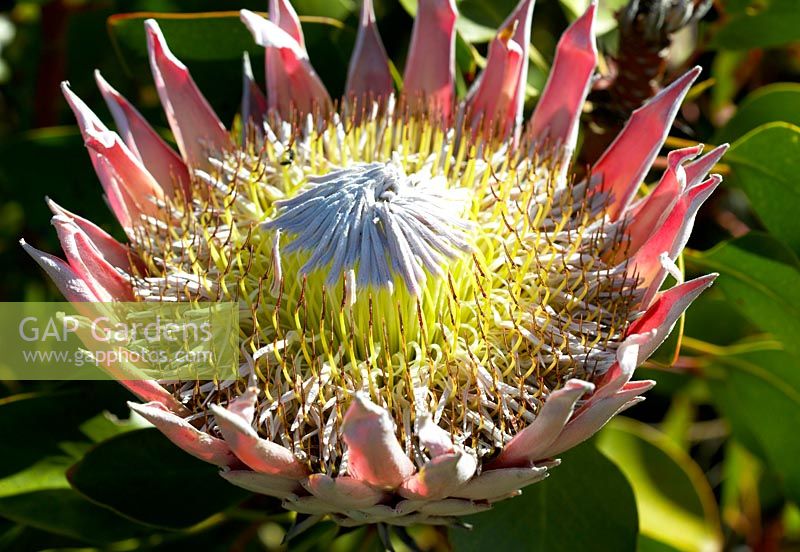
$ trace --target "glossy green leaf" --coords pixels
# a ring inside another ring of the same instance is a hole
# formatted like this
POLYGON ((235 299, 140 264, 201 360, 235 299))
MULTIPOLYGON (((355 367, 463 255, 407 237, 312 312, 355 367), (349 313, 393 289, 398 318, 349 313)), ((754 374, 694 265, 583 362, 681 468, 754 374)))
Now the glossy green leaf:
POLYGON ((147 429, 125 433, 105 441, 94 448, 67 473, 73 487, 88 498, 136 520, 164 527, 187 527, 195 524, 241 501, 250 494, 229 484, 218 475, 219 469, 192 457, 175 446, 156 430, 147 429))
MULTIPOLYGON (((641 534, 648 540, 667 545, 670 549, 689 552, 721 548, 722 539, 719 518, 713 493, 702 471, 691 458, 663 434, 645 424, 624 418, 615 418, 601 433, 598 439, 598 448, 616 463, 632 484, 639 513, 641 534)), ((655 549, 652 545, 646 549, 655 549)))
POLYGON ((749 96, 738 106, 735 114, 715 135, 713 139, 714 143, 732 142, 761 125, 772 122, 787 122, 796 125, 800 125, 800 84, 790 83, 778 83, 760 88, 749 96))
MULTIPOLYGON (((251 34, 241 22, 238 12, 205 13, 203 14, 164 14, 160 13, 138 14, 122 14, 109 17, 109 30, 116 46, 124 54, 133 54, 137 57, 146 57, 146 39, 144 27, 144 20, 151 17, 155 18, 168 41, 170 48, 177 57, 185 62, 241 59, 242 53, 247 50, 251 55, 257 55, 261 49, 254 42, 251 34)), ((122 56, 123 61, 127 61, 126 55, 122 56)))
POLYGON ((711 42, 712 47, 734 50, 743 50, 755 48, 770 48, 789 44, 800 40, 800 11, 795 0, 762 0, 754 3, 749 8, 733 15, 714 35, 711 42))
POLYGON ((706 270, 719 272, 720 276, 715 285, 734 306, 763 330, 772 334, 782 342, 786 350, 800 356, 800 342, 797 338, 800 333, 800 264, 796 256, 783 245, 772 237, 757 232, 720 245, 705 253, 695 253, 686 259, 706 270))
POLYGON ((104 412, 97 415, 80 425, 80 431, 94 443, 98 443, 127 432, 145 428, 151 425, 138 414, 132 413, 130 418, 126 420, 121 420, 114 415, 108 412, 104 412))
POLYGON ((797 461, 800 456, 800 434, 797 430, 797 425, 800 421, 800 359, 786 352, 778 350, 765 350, 734 355, 714 357, 704 372, 709 380, 709 387, 715 403, 726 416, 737 439, 768 464, 778 475, 788 496, 800 504, 800 465, 797 461))
MULTIPOLYGON (((358 13, 359 3, 348 0, 292 0, 292 4, 298 14, 312 16, 322 16, 344 20, 349 14, 358 13)), ((265 10, 268 3, 262 3, 265 10)))
POLYGON ((581 550, 625 552, 635 550, 638 521, 633 491, 618 467, 595 449, 594 444, 586 443, 564 454, 561 465, 553 469, 549 478, 524 489, 520 497, 499 502, 489 511, 472 516, 468 520, 473 526, 472 532, 452 528, 450 535, 456 551, 514 550, 519 552, 566 550, 581 550))
POLYGON ((800 218, 797 213, 797 208, 800 203, 800 181, 797 177, 800 172, 800 127, 785 123, 771 123, 753 130, 735 143, 724 159, 731 167, 730 183, 741 188, 747 194, 755 211, 768 230, 796 251, 800 253, 800 218))

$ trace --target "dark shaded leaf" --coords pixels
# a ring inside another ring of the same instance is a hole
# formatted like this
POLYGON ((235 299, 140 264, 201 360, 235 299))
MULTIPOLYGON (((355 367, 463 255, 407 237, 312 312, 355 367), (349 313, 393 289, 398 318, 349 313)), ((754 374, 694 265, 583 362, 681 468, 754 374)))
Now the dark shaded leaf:
POLYGON ((219 469, 192 457, 175 446, 156 430, 146 429, 128 432, 105 441, 89 451, 81 461, 69 470, 68 477, 73 487, 91 500, 138 521, 165 527, 186 527, 196 524, 214 514, 240 502, 250 494, 229 484, 218 475, 219 469))

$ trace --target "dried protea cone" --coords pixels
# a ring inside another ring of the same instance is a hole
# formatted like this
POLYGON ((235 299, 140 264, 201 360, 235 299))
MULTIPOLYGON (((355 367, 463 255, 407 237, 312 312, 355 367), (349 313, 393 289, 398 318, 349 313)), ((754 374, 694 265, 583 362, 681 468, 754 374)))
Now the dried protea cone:
POLYGON ((660 291, 668 272, 681 279, 673 263, 687 241, 697 210, 721 180, 706 174, 726 148, 699 157, 701 146, 672 152, 665 175, 649 196, 636 200, 636 191, 664 141, 682 99, 700 71, 691 70, 637 110, 585 179, 576 178, 570 169, 581 110, 595 70, 594 4, 561 37, 551 75, 530 121, 523 128, 522 111, 532 0, 522 0, 491 43, 487 67, 465 99, 456 100, 454 84, 455 1, 420 0, 402 94, 397 100, 369 1, 365 2, 343 102, 332 101, 308 59, 299 22, 287 1, 273 0, 269 20, 244 10, 241 19, 266 51, 267 96, 263 96, 246 66, 242 107, 243 136, 234 137, 222 125, 180 61, 170 51, 155 21, 146 21, 150 66, 180 153, 170 149, 126 100, 98 75, 98 84, 120 132, 111 132, 67 86, 63 85, 110 205, 129 238, 123 245, 87 220, 51 203, 66 262, 23 244, 71 301, 235 302, 239 307, 240 376, 223 381, 122 381, 143 402, 130 405, 186 452, 220 467, 220 475, 237 486, 282 499, 286 509, 343 524, 451 524, 457 517, 484 510, 547 476, 563 452, 595 434, 611 417, 641 400, 654 381, 631 381, 634 370, 662 343, 683 311, 715 279, 713 274, 660 291))
POLYGON ((712 0, 632 0, 617 13, 619 40, 616 54, 608 58, 609 73, 597 82, 588 99, 593 107, 589 117, 589 126, 581 153, 581 163, 593 164, 615 137, 635 109, 662 89, 666 79, 667 61, 674 33, 702 18, 712 6, 712 0))

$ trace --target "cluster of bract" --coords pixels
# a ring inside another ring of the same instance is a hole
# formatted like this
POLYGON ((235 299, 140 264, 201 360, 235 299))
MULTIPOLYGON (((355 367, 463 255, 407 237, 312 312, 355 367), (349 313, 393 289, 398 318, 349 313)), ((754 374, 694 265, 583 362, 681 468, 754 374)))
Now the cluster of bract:
POLYGON ((271 0, 269 20, 244 10, 240 18, 266 52, 266 96, 254 81, 246 58, 240 129, 232 133, 222 125, 180 61, 172 55, 155 20, 145 22, 152 73, 180 153, 173 151, 125 99, 97 74, 97 81, 118 129, 111 132, 65 83, 62 89, 75 114, 109 204, 129 238, 123 245, 86 219, 50 202, 66 262, 23 244, 71 301, 230 301, 239 303, 240 376, 221 381, 123 381, 142 402, 129 405, 188 453, 216 465, 230 483, 282 499, 286 509, 351 525, 366 523, 450 523, 458 516, 480 511, 545 477, 559 454, 593 435, 615 414, 639 401, 653 381, 630 381, 634 370, 661 344, 682 312, 714 279, 713 275, 683 283, 674 262, 686 243, 697 210, 721 180, 706 176, 725 148, 700 156, 702 145, 672 152, 662 178, 647 196, 637 197, 638 189, 662 145, 682 100, 700 70, 691 70, 636 111, 619 136, 586 175, 573 175, 570 160, 577 140, 579 116, 595 72, 594 4, 566 30, 559 42, 551 74, 530 120, 522 119, 533 1, 522 0, 489 45, 486 67, 464 98, 456 98, 454 83, 455 0, 420 0, 401 93, 395 88, 370 1, 364 1, 344 98, 333 102, 308 59, 299 19, 286 0, 271 0), (659 291, 669 273, 680 281, 674 288, 659 291))

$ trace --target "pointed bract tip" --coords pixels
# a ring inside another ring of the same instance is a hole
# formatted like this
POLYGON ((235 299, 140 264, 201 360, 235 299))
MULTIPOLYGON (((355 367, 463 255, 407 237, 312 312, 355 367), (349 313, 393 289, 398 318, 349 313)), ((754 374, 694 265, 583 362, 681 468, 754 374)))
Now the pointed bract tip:
POLYGON ((292 37, 293 39, 297 41, 301 48, 305 49, 304 38, 300 21, 296 12, 288 0, 270 0, 269 5, 269 18, 292 37))
POLYGON ((597 9, 597 5, 596 0, 592 0, 592 1, 589 5, 585 11, 576 21, 580 21, 582 25, 586 25, 593 31, 596 17, 597 9))
POLYGON ((240 19, 252 34, 255 41, 259 46, 290 50, 299 58, 305 59, 307 56, 299 43, 289 34, 273 22, 249 10, 244 9, 240 11, 240 19))
POLYGON ((373 0, 362 0, 362 6, 360 16, 360 22, 361 26, 368 26, 375 21, 374 7, 372 1, 373 0))
POLYGON ((580 379, 574 378, 569 380, 564 384, 563 388, 566 389, 575 390, 582 389, 586 392, 592 392, 595 388, 595 384, 580 379))
POLYGON ((676 113, 685 96, 694 82, 702 71, 701 66, 697 66, 682 75, 667 86, 637 109, 634 113, 651 109, 652 107, 664 103, 663 112, 671 117, 676 113))
POLYGON ((102 95, 106 98, 111 97, 115 99, 119 97, 119 94, 102 75, 99 69, 94 69, 94 76, 96 84, 102 95))
POLYGON ((688 71, 664 88, 654 99, 660 96, 678 97, 682 98, 686 94, 693 83, 702 72, 702 68, 699 66, 695 66, 694 68, 688 71))
POLYGON ((165 61, 175 66, 176 69, 187 71, 186 66, 173 53, 170 49, 160 27, 155 19, 150 18, 144 21, 147 38, 147 45, 151 60, 151 64, 165 61))
POLYGON ((252 81, 254 80, 254 76, 250 59, 249 52, 245 51, 243 54, 243 72, 245 77, 252 81))

